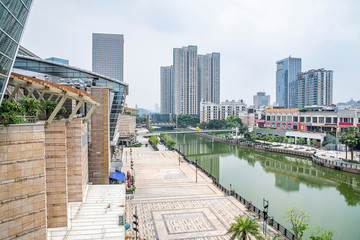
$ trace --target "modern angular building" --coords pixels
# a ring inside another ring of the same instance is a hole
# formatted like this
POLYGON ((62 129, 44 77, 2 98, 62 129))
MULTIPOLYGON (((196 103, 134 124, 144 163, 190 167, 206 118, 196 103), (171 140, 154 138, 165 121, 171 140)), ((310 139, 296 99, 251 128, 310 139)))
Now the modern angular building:
POLYGON ((333 70, 326 70, 323 68, 316 70, 310 70, 306 72, 301 72, 297 74, 296 85, 296 107, 301 108, 305 106, 329 106, 332 104, 333 94, 333 70))
POLYGON ((276 104, 281 107, 292 108, 296 107, 296 77, 297 73, 301 72, 301 58, 294 58, 290 57, 280 60, 276 62, 277 66, 276 77, 276 104))
POLYGON ((255 108, 258 109, 261 107, 266 107, 270 106, 270 95, 266 95, 266 93, 264 92, 257 92, 257 95, 254 95, 253 98, 253 103, 255 108))
POLYGON ((165 66, 160 68, 161 72, 160 70, 161 82, 161 108, 160 113, 163 114, 169 114, 173 113, 173 96, 174 98, 173 90, 174 92, 173 85, 173 66, 165 66))
POLYGON ((32 0, 14 0, 10 1, 0 0, 0 64, 0 105, 11 73, 12 68, 19 46, 20 41, 29 12, 32 4, 32 0))
POLYGON ((92 40, 92 71, 109 77, 123 82, 123 70, 124 48, 124 36, 121 34, 111 34, 93 33, 92 40))
POLYGON ((185 114, 198 115, 200 112, 200 102, 202 101, 220 104, 220 53, 214 53, 203 55, 197 55, 197 46, 187 46, 189 47, 175 48, 173 50, 173 67, 161 67, 161 113, 166 114, 185 114))

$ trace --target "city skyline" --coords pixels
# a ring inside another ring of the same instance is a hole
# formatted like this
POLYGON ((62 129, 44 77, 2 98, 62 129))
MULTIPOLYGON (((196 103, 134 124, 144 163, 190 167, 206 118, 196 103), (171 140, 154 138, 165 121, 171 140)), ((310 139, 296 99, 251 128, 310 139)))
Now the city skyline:
POLYGON ((222 53, 221 74, 221 100, 241 98, 251 104, 253 95, 261 89, 275 98, 275 62, 290 55, 296 56, 306 60, 303 65, 303 69, 332 69, 336 73, 334 85, 334 102, 348 101, 349 97, 357 98, 357 90, 360 86, 360 81, 355 81, 357 74, 357 56, 360 52, 359 40, 360 30, 358 17, 360 9, 360 3, 356 1, 329 2, 325 1, 299 1, 270 3, 266 1, 255 2, 237 1, 230 2, 200 1, 193 3, 189 1, 154 1, 150 2, 142 1, 125 2, 117 3, 111 0, 108 4, 92 1, 46 1, 40 0, 34 2, 31 15, 24 34, 22 45, 42 57, 56 57, 70 59, 70 64, 91 70, 91 36, 92 32, 115 33, 123 33, 126 37, 124 72, 124 82, 129 83, 134 94, 130 94, 127 100, 130 106, 153 108, 155 103, 160 103, 160 67, 172 61, 168 53, 174 46, 197 45, 200 52, 210 52, 214 50, 222 53), (54 18, 59 10, 66 12, 73 18, 54 18), (47 29, 47 34, 43 35, 39 25, 47 29), (302 17, 293 17, 294 12, 301 12, 302 17), (148 95, 148 88, 143 86, 152 86, 152 92, 148 95), (187 18, 180 17, 186 13, 187 18))

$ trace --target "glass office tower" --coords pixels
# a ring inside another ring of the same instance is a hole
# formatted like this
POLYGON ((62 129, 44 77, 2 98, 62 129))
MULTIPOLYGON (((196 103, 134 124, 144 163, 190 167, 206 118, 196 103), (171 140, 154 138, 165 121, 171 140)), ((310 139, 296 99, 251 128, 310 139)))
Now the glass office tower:
POLYGON ((0 104, 1 104, 7 84, 12 68, 19 46, 19 44, 24 28, 30 9, 33 0, 0 0, 0 64, 0 104))
POLYGON ((121 34, 111 34, 93 33, 92 44, 92 71, 112 78, 118 80, 122 82, 124 81, 123 76, 123 70, 124 48, 124 36, 121 34))
POLYGON ((276 62, 277 66, 276 77, 276 102, 278 106, 288 108, 296 108, 296 77, 297 73, 301 72, 301 58, 294 58, 290 57, 280 60, 276 62))

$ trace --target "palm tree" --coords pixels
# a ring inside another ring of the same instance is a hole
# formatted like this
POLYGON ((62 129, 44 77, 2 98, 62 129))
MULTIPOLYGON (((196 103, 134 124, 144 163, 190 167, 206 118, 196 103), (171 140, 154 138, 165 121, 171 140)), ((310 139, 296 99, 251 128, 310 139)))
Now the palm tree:
POLYGON ((230 227, 227 232, 228 234, 230 233, 232 234, 230 239, 233 240, 237 239, 244 240, 250 240, 251 236, 256 238, 254 239, 261 239, 263 238, 259 230, 259 226, 255 219, 249 219, 249 217, 243 217, 241 215, 234 217, 235 223, 230 223, 230 227))
POLYGON ((348 147, 346 143, 347 141, 347 135, 346 133, 342 133, 339 137, 339 141, 343 144, 345 145, 346 155, 345 159, 347 159, 347 147, 348 147))

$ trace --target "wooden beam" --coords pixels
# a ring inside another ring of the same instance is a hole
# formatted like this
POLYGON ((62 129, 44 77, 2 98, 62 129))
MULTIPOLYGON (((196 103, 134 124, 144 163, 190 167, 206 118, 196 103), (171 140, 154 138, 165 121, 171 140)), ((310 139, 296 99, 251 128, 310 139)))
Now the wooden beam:
POLYGON ((20 85, 19 84, 15 86, 15 88, 11 94, 8 99, 8 101, 12 101, 15 95, 18 91, 20 89, 20 85))
MULTIPOLYGON (((29 97, 27 98, 31 97, 35 89, 36 88, 31 88, 27 96, 25 97, 29 97)), ((28 90, 27 87, 26 89, 28 90)))
POLYGON ((50 116, 46 121, 46 125, 48 125, 52 122, 56 115, 59 111, 62 106, 66 100, 68 98, 65 96, 63 96, 60 101, 57 105, 53 112, 52 112, 50 116))
POLYGON ((92 105, 91 109, 90 109, 85 118, 83 122, 85 123, 88 122, 89 119, 94 111, 96 107, 96 105, 92 105))
POLYGON ((83 100, 79 101, 79 102, 75 108, 72 112, 68 119, 67 120, 67 124, 69 124, 72 120, 77 111, 79 110, 84 101, 83 100))

